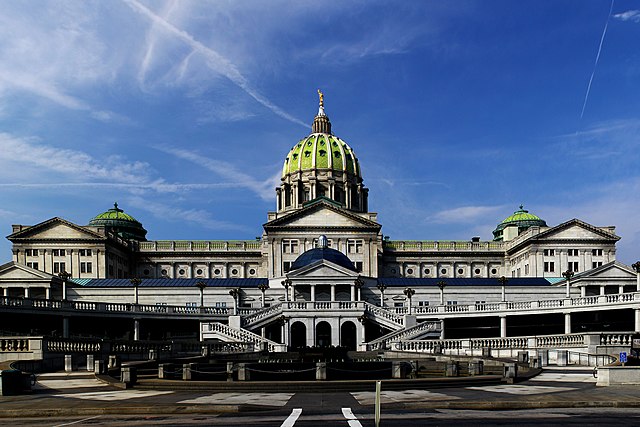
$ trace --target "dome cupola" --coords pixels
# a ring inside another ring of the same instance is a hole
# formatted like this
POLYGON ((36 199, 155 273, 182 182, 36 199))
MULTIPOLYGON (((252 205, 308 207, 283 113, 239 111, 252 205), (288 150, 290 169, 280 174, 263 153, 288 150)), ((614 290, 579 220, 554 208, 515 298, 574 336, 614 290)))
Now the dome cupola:
POLYGON ((301 208, 305 202, 322 197, 330 199, 340 204, 345 208, 358 212, 367 212, 367 195, 368 191, 363 185, 359 162, 352 148, 343 140, 332 133, 331 123, 324 109, 324 94, 318 89, 320 99, 318 113, 314 119, 312 126, 312 133, 299 141, 291 148, 284 161, 281 178, 281 186, 277 189, 278 201, 278 211, 287 211, 301 208))
POLYGON ((498 224, 496 228, 493 232, 494 237, 494 241, 506 241, 511 240, 532 226, 545 227, 547 226, 546 222, 539 217, 523 209, 523 205, 520 205, 518 210, 498 224))
POLYGON ((119 208, 117 202, 114 203, 114 207, 96 216, 89 222, 88 226, 103 227, 111 231, 123 238, 129 240, 146 241, 146 234, 147 232, 139 221, 119 208))

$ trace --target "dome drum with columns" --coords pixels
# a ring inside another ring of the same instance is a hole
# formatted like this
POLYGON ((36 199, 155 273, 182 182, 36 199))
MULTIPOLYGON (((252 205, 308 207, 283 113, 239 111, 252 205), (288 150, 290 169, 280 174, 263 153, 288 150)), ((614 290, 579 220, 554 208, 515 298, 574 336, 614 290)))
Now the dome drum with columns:
POLYGON ((281 184, 276 190, 277 196, 277 212, 283 212, 296 210, 302 207, 304 203, 321 197, 325 197, 336 202, 346 209, 357 212, 368 212, 368 190, 364 187, 358 160, 352 148, 343 140, 332 134, 330 121, 324 110, 323 94, 319 91, 320 98, 319 110, 312 125, 312 133, 293 146, 285 159, 282 171, 281 184))

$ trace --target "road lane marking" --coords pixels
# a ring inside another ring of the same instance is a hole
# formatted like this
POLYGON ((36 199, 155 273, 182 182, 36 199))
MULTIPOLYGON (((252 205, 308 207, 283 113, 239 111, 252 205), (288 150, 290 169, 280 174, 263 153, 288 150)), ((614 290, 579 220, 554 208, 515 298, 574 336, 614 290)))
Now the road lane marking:
POLYGON ((342 413, 344 417, 348 420, 348 423, 350 427, 362 427, 362 425, 357 418, 353 413, 351 408, 342 408, 342 413))
POLYGON ((302 413, 302 409, 298 408, 294 408, 289 416, 283 423, 280 427, 293 427, 295 423, 301 414, 302 413))
POLYGON ((54 427, 58 427, 67 426, 83 422, 101 417, 101 415, 96 415, 98 416, 95 416, 79 420, 72 422, 55 425, 54 427))

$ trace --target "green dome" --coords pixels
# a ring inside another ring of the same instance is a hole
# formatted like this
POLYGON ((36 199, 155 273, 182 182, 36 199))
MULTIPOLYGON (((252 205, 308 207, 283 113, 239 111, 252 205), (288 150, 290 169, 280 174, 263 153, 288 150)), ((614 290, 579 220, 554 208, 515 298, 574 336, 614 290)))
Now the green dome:
POLYGON ((493 232, 494 240, 503 240, 503 231, 506 227, 513 226, 518 226, 518 234, 532 226, 537 226, 546 227, 547 225, 545 221, 536 215, 530 213, 526 210, 524 210, 522 204, 518 210, 498 224, 496 228, 493 232))
POLYGON ((96 216, 89 222, 89 226, 104 227, 113 231, 122 238, 143 241, 145 241, 147 232, 139 221, 119 208, 117 203, 114 203, 114 207, 96 216))
POLYGON ((295 145, 292 148, 285 159, 282 171, 283 178, 290 174, 309 170, 328 169, 336 171, 345 172, 361 178, 360 166, 356 156, 352 148, 343 140, 333 135, 326 133, 314 133, 302 139, 295 145))

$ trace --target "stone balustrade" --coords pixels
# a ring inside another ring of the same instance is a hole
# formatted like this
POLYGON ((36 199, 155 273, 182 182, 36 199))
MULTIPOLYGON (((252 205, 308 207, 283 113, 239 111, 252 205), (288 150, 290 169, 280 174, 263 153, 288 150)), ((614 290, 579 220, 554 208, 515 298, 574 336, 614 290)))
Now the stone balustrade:
POLYGON ((171 241, 148 241, 139 243, 139 249, 141 253, 158 252, 218 252, 222 251, 251 252, 259 251, 261 248, 261 242, 256 240, 228 241, 193 241, 173 240, 171 241))

